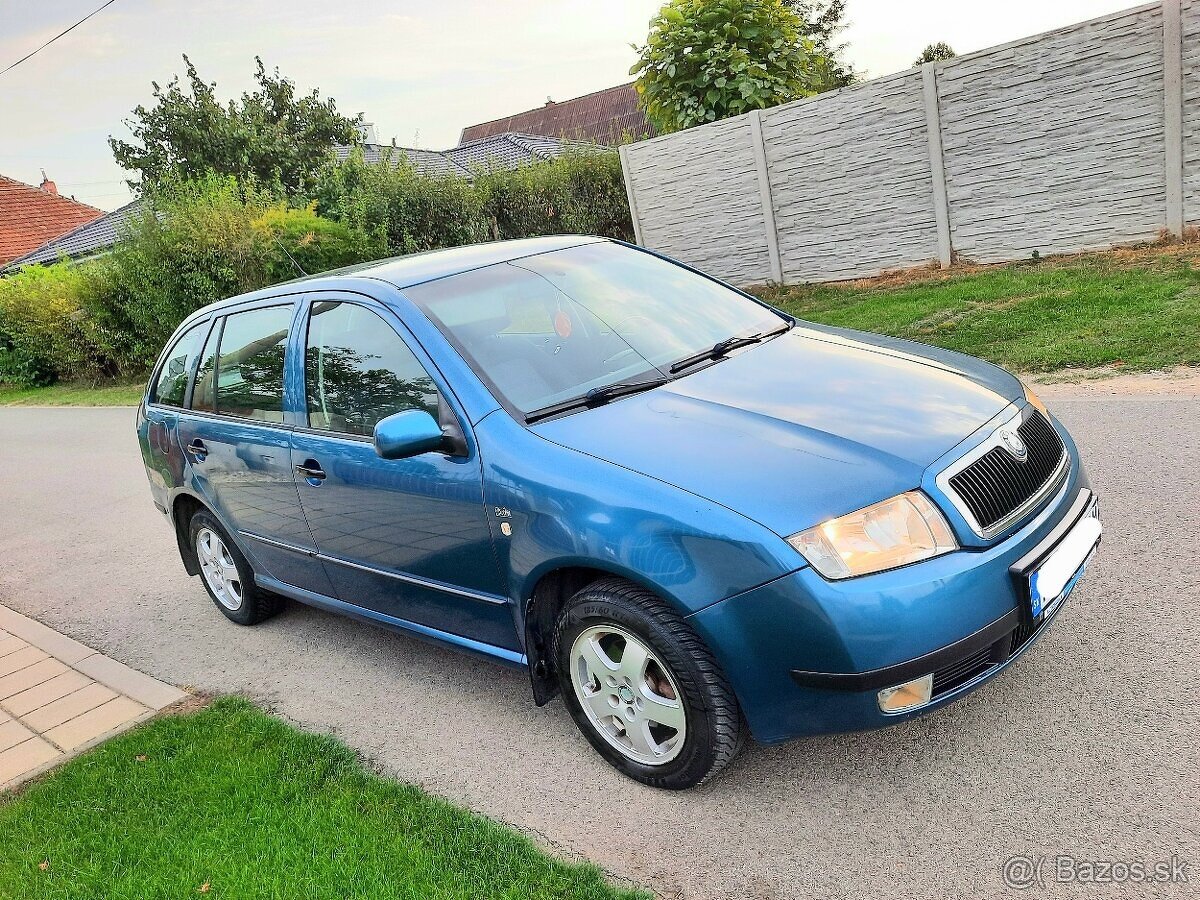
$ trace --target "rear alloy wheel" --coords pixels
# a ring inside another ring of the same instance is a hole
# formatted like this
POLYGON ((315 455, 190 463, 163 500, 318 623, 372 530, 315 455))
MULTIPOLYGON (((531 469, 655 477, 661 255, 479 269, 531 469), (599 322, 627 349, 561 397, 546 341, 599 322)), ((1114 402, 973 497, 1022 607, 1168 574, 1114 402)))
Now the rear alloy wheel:
POLYGON ((241 607, 243 600, 241 579, 231 553, 220 536, 211 528, 204 526, 198 530, 196 538, 196 550, 201 569, 201 573, 213 599, 225 609, 235 612, 241 607))
POLYGON ((589 586, 570 599, 559 618, 554 643, 562 694, 575 721, 594 748, 620 771, 640 782, 660 788, 677 789, 691 787, 718 773, 732 760, 744 742, 745 727, 733 692, 709 650, 681 617, 655 595, 623 580, 610 579, 589 586))
POLYGON ((189 530, 204 586, 217 607, 229 620, 242 625, 254 625, 275 614, 281 606, 282 598, 257 586, 249 563, 218 522, 207 510, 201 509, 191 519, 189 530))

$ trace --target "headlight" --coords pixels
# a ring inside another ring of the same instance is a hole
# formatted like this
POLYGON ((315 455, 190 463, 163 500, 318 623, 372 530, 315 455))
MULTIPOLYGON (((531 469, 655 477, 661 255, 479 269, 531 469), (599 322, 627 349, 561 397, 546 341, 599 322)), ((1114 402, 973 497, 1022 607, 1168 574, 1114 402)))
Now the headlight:
POLYGON ((840 579, 872 573, 931 558, 956 549, 958 545, 941 511, 921 491, 910 491, 852 513, 831 520, 787 538, 788 542, 826 579, 840 579))
POLYGON ((1026 401, 1040 412, 1049 420, 1050 415, 1045 405, 1041 399, 1024 380, 1020 380, 1026 401))

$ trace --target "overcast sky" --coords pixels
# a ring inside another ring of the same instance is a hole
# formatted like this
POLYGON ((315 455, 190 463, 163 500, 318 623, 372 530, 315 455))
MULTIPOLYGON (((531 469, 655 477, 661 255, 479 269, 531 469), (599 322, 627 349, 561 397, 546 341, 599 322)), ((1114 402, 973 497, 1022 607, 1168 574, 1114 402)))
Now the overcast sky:
MULTIPOLYGON (((412 2, 215 0, 211 2, 119 0, 83 25, 0 78, 0 174, 37 184, 43 166, 62 192, 107 210, 123 204, 129 197, 105 140, 109 134, 128 135, 121 122, 135 105, 151 101, 151 80, 165 81, 182 69, 181 54, 187 52, 205 79, 218 83, 218 95, 226 98, 250 87, 255 54, 305 88, 318 87, 349 115, 363 111, 382 139, 436 150, 454 146, 463 127, 543 104, 548 96, 558 101, 627 81, 634 55, 629 43, 644 40, 648 20, 662 0, 448 0, 412 2)), ((928 43, 944 40, 961 54, 1135 5, 1131 0, 1007 0, 1001 3, 966 3, 961 0, 848 0, 848 59, 871 77, 907 68, 928 43)), ((0 0, 0 70, 99 5, 101 0, 0 0)))

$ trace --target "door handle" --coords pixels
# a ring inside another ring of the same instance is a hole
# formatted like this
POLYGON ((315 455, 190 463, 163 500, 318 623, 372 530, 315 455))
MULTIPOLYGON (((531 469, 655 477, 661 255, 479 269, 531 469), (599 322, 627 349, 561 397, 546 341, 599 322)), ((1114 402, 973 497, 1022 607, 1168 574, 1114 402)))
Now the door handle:
POLYGON ((187 445, 186 450, 187 454, 194 458, 196 462, 201 462, 206 458, 208 451, 206 446, 203 441, 197 438, 193 440, 187 445))
POLYGON ((317 461, 311 458, 295 466, 295 470, 307 480, 314 485, 324 480, 327 476, 325 472, 317 461))

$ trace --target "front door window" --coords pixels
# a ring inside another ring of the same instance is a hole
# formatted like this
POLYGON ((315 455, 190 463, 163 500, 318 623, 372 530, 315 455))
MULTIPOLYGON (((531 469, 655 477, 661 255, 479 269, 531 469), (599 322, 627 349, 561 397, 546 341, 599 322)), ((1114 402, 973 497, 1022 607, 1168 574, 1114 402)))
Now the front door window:
POLYGON ((433 381, 407 345, 376 313, 362 306, 341 302, 318 302, 313 305, 310 317, 305 359, 305 378, 308 419, 310 428, 370 437, 377 422, 397 412, 412 409, 424 409, 436 418, 438 411, 437 392, 433 381))
POLYGON ((377 455, 370 437, 376 422, 395 413, 418 408, 438 417, 440 397, 435 382, 411 346, 378 312, 357 303, 317 300, 310 307, 304 366, 308 428, 297 428, 292 437, 292 463, 322 474, 317 478, 297 477, 297 488, 318 549, 341 600, 388 616, 515 651, 519 644, 482 501, 482 471, 477 453, 456 456, 434 451, 404 459, 386 460, 377 455))

